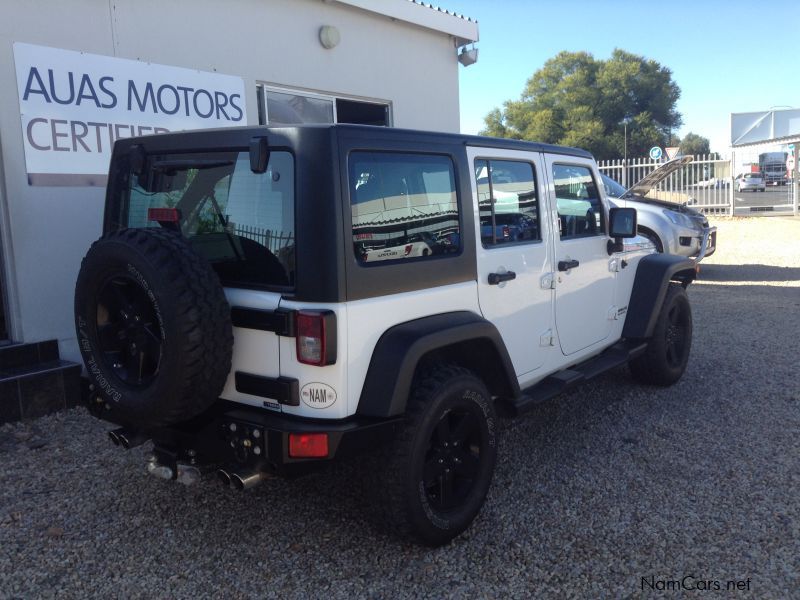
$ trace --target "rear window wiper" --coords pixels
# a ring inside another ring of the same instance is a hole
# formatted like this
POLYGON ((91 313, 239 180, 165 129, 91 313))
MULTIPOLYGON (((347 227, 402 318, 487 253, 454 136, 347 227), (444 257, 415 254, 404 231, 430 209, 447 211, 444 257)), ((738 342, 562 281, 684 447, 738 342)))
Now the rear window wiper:
POLYGON ((230 166, 234 165, 234 161, 230 160, 200 159, 169 159, 155 161, 152 166, 152 170, 164 172, 175 172, 180 170, 197 169, 210 169, 230 166))

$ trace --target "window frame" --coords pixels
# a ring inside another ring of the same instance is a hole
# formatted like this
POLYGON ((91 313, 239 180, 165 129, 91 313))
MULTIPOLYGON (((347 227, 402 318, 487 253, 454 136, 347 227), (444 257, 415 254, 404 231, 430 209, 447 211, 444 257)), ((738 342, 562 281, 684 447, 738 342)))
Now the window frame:
MULTIPOLYGON (((333 124, 338 123, 337 100, 343 100, 385 106, 387 111, 387 122, 386 127, 394 127, 393 110, 393 105, 392 101, 375 98, 365 98, 341 94, 337 94, 278 85, 265 82, 257 82, 258 112, 259 124, 270 126, 267 96, 270 92, 299 96, 319 100, 326 100, 332 103, 333 124)), ((292 126, 298 126, 303 124, 297 124, 287 125, 279 124, 275 127, 292 126)))

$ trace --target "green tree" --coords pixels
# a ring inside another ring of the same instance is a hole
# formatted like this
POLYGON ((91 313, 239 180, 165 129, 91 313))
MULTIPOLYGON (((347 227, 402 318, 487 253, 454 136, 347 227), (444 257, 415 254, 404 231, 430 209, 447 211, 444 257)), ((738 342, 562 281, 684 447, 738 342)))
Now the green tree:
POLYGON ((528 81, 519 100, 507 100, 501 109, 496 107, 485 118, 486 127, 481 134, 577 146, 589 150, 599 159, 617 158, 623 156, 625 146, 623 120, 628 121, 627 156, 644 156, 652 145, 665 145, 671 130, 679 127, 682 121, 675 107, 681 91, 672 78, 671 71, 657 62, 616 48, 608 60, 597 60, 587 52, 562 52, 547 61, 528 81))
POLYGON ((708 139, 702 136, 690 132, 681 140, 679 145, 681 153, 685 155, 706 155, 710 154, 710 143, 708 139))

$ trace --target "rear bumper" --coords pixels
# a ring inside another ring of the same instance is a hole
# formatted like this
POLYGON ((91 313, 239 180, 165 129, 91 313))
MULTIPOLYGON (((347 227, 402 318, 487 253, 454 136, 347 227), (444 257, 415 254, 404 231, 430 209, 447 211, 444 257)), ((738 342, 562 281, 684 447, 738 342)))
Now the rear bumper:
POLYGON ((155 453, 159 464, 169 466, 177 476, 179 464, 189 464, 197 467, 202 471, 223 468, 233 471, 261 472, 266 474, 287 477, 299 476, 319 469, 334 460, 365 453, 392 439, 395 429, 402 418, 380 419, 357 417, 340 420, 328 420, 297 418, 257 408, 220 400, 209 411, 190 421, 159 429, 135 432, 153 440, 155 453), (326 457, 300 458, 291 456, 289 450, 289 438, 291 434, 326 434, 328 450, 326 457))

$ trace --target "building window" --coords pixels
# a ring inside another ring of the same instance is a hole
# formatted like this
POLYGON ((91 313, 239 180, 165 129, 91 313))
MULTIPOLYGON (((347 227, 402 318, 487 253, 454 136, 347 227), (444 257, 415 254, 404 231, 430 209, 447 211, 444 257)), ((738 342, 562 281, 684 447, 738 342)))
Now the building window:
POLYGON ((330 95, 302 92, 280 88, 273 88, 261 85, 259 89, 259 109, 260 123, 277 126, 286 125, 332 123, 348 123, 381 126, 390 126, 390 106, 387 102, 358 100, 330 95))

